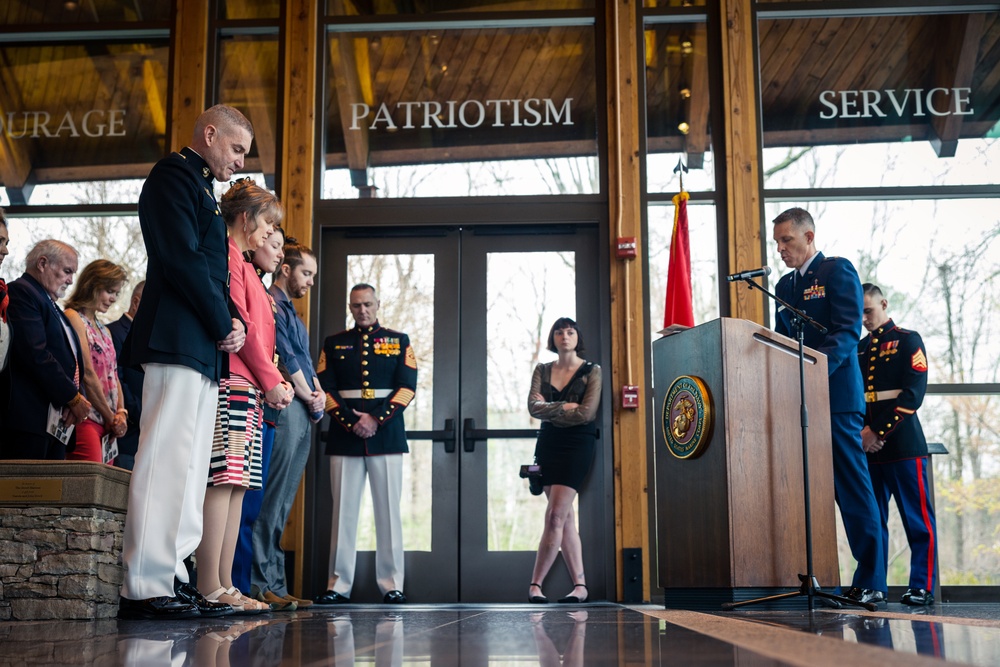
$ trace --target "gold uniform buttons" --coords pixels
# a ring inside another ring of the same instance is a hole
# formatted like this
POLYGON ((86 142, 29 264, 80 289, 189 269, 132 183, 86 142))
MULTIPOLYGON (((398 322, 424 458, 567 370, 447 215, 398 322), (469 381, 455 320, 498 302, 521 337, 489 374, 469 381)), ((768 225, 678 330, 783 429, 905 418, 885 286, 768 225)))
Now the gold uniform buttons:
POLYGON ((869 375, 867 379, 870 381, 873 380, 873 376, 869 375))
POLYGON ((368 361, 363 359, 362 364, 364 366, 368 365, 368 361))
POLYGON ((369 375, 369 371, 366 370, 362 372, 363 377, 364 376, 368 376, 369 375))
POLYGON ((368 351, 366 350, 362 352, 363 356, 367 356, 368 355, 368 351))
POLYGON ((369 382, 367 381, 363 381, 363 383, 362 383, 364 387, 368 387, 369 386, 369 382))

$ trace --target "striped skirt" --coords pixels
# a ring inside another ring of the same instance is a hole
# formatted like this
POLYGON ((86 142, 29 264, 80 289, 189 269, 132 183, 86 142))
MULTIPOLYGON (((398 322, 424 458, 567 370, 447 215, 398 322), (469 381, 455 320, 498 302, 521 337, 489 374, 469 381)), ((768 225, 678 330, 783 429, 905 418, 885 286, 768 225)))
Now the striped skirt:
POLYGON ((262 488, 261 469, 263 396, 246 378, 236 375, 221 380, 219 384, 219 400, 208 481, 209 486, 229 484, 257 490, 262 488))

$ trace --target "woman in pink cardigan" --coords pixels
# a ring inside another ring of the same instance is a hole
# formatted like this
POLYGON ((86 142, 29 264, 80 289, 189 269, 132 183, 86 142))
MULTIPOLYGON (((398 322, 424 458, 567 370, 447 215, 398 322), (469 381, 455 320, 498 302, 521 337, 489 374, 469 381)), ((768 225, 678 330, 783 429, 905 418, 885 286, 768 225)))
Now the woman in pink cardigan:
POLYGON ((264 402, 280 409, 288 405, 294 394, 290 385, 284 381, 276 366, 274 304, 252 266, 243 254, 261 247, 282 219, 283 208, 275 195, 245 177, 235 182, 222 198, 220 204, 229 234, 230 297, 246 325, 246 342, 239 352, 229 356, 229 375, 220 381, 220 400, 204 507, 203 538, 196 552, 198 589, 209 599, 230 604, 237 613, 254 614, 269 610, 268 605, 249 598, 232 585, 233 559, 238 539, 243 497, 246 489, 261 489, 261 435, 264 402))

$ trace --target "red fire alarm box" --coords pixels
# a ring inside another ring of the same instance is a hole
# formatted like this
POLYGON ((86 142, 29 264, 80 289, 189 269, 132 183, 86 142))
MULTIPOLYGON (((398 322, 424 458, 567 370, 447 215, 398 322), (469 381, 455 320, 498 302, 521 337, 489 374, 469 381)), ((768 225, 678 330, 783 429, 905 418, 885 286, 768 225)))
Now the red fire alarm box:
POLYGON ((638 409, 639 405, 639 387, 635 385, 624 385, 622 389, 621 399, 622 409, 638 409))
POLYGON ((617 259, 635 259, 637 251, 635 237, 618 237, 617 239, 616 252, 617 259))

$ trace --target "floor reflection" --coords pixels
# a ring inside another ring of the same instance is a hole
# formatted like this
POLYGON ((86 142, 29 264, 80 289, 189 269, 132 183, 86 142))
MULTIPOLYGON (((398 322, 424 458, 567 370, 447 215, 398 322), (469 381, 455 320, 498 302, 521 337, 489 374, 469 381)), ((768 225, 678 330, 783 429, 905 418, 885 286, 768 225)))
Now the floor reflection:
POLYGON ((449 666, 454 665, 570 667, 597 665, 810 665, 819 654, 840 664, 917 665, 924 656, 942 661, 984 666, 1000 664, 1000 605, 941 605, 920 615, 891 607, 888 613, 780 612, 701 613, 595 604, 573 609, 554 604, 542 609, 528 605, 460 606, 408 605, 404 608, 373 605, 211 621, 145 622, 0 622, 0 665, 115 665, 133 667, 266 667, 309 665, 400 667, 407 665, 449 666))
POLYGON ((584 663, 584 653, 588 613, 586 609, 567 612, 552 612, 573 620, 572 625, 564 623, 558 624, 546 623, 546 616, 552 616, 546 612, 535 612, 530 615, 536 648, 540 667, 582 667, 584 663))

